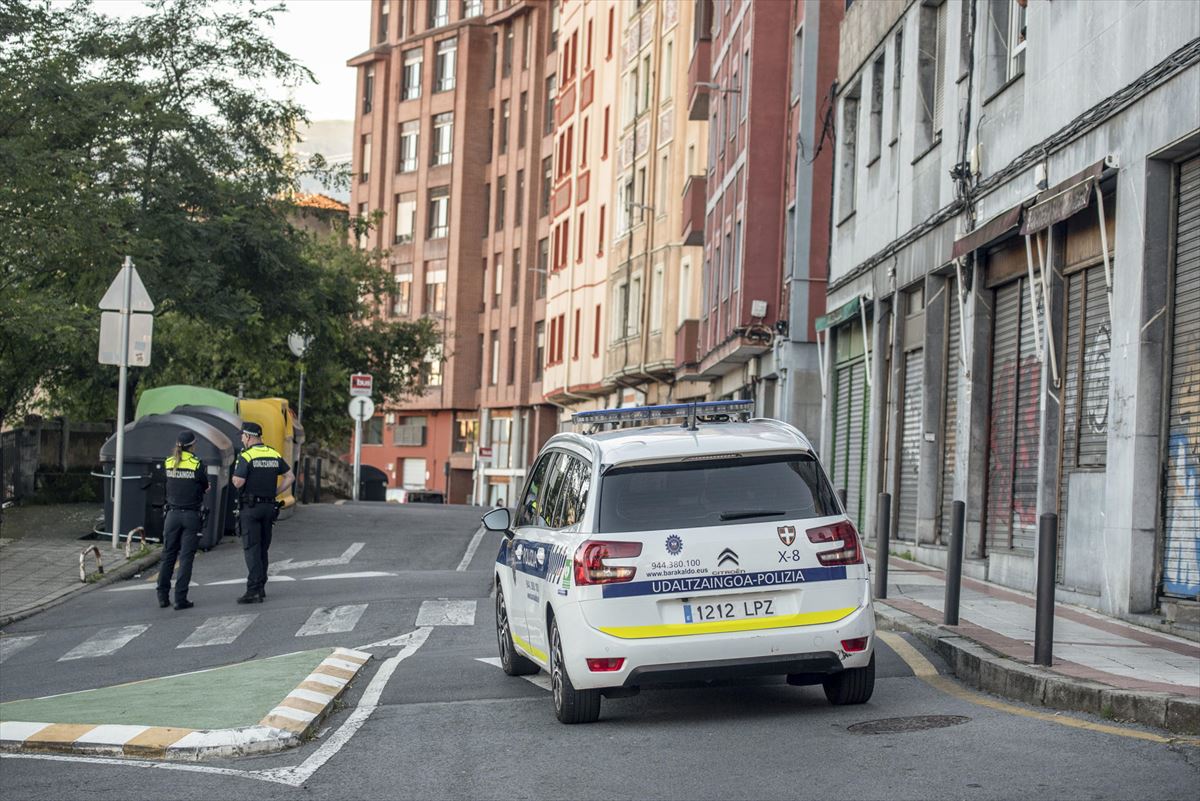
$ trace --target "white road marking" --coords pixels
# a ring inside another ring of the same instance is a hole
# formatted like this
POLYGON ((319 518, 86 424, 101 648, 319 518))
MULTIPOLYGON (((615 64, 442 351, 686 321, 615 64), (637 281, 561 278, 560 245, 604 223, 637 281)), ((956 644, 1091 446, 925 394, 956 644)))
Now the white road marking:
MULTIPOLYGON (((245 584, 246 578, 239 578, 209 582, 204 586, 214 586, 245 584)), ((285 576, 272 576, 270 580, 272 583, 284 581, 296 581, 296 578, 285 576)))
POLYGON ((348 564, 366 544, 361 542, 354 542, 339 557, 302 561, 293 561, 289 559, 271 563, 268 567, 268 575, 274 575, 278 572, 313 567, 321 567, 348 564))
POLYGON ((364 571, 360 572, 338 573, 303 577, 299 579, 304 581, 319 580, 360 578, 383 577, 398 575, 396 573, 379 571, 364 571))
MULTIPOLYGON (((135 584, 107 589, 106 592, 123 592, 141 590, 147 590, 156 589, 156 582, 140 582, 135 584)), ((202 586, 194 581, 189 584, 189 588, 202 586)))
POLYGON ((467 570, 480 544, 483 537, 488 531, 481 525, 470 542, 461 560, 456 569, 457 571, 462 572, 467 570))
POLYGON ((368 604, 360 604, 326 608, 319 608, 314 610, 306 622, 297 632, 295 636, 300 637, 352 631, 366 609, 368 604))
POLYGON ((435 601, 424 601, 419 610, 416 622, 417 627, 430 626, 469 626, 474 625, 476 609, 476 600, 455 600, 439 599, 435 601))
POLYGON ((112 654, 149 629, 148 624, 119 627, 103 628, 90 638, 81 643, 62 657, 57 661, 65 661, 86 658, 94 658, 112 654))
POLYGON ((0 638, 0 665, 8 659, 20 651, 31 645, 43 635, 38 634, 36 635, 6 637, 0 638))
POLYGON ((371 644, 356 647, 356 650, 362 651, 373 648, 388 647, 407 644, 410 639, 414 636, 414 632, 410 632, 405 634, 375 642, 371 644))
POLYGON ((248 628, 258 615, 253 613, 244 615, 234 615, 209 618, 181 643, 177 648, 187 648, 229 644, 233 642, 248 628))
MULTIPOLYGON (((550 677, 545 671, 539 671, 537 674, 521 676, 527 681, 547 691, 552 691, 552 686, 550 677)), ((501 661, 499 657, 491 657, 489 658, 477 658, 475 660, 501 669, 501 661)))

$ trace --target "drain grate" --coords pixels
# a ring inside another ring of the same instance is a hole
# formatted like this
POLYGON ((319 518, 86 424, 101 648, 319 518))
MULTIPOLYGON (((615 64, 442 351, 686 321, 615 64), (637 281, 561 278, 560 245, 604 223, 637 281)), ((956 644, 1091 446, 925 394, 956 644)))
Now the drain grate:
POLYGON ((852 725, 848 729, 849 733, 865 735, 901 733, 949 727, 962 724, 970 721, 970 717, 951 715, 931 715, 890 718, 864 722, 852 725))

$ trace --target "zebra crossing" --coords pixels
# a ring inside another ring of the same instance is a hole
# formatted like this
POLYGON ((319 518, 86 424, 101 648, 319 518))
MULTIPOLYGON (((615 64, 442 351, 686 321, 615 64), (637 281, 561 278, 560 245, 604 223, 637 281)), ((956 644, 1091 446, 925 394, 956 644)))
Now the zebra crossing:
MULTIPOLYGON (((56 659, 59 663, 112 656, 158 627, 165 630, 170 625, 176 637, 179 631, 170 624, 140 624, 106 627, 91 633, 56 659)), ((270 612, 211 616, 203 620, 173 647, 177 649, 196 649, 233 644, 249 630, 260 617, 270 616, 270 612)), ((368 610, 370 603, 314 608, 293 636, 300 638, 351 633, 356 629, 368 610)), ((415 625, 475 625, 475 601, 450 601, 439 599, 422 603, 415 616, 415 625)), ((34 654, 28 649, 44 639, 48 649, 50 638, 44 633, 0 637, 0 664, 23 652, 34 654)), ((404 625, 397 619, 396 626, 404 625)))

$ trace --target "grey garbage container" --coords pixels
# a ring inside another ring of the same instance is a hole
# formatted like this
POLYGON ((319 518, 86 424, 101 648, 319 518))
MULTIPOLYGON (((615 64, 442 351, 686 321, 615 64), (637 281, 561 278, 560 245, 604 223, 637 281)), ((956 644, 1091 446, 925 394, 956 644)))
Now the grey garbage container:
MULTIPOLYGON (((205 422, 216 428, 228 438, 235 448, 235 458, 240 449, 240 436, 242 420, 237 414, 213 406, 195 405, 179 405, 171 413, 191 417, 205 422)), ((231 488, 225 493, 224 516, 224 533, 228 536, 236 535, 237 521, 235 512, 237 493, 231 488)), ((233 464, 230 469, 228 478, 232 478, 233 464)))
MULTIPOLYGON (((199 548, 206 550, 216 545, 225 527, 226 494, 230 492, 229 476, 236 453, 232 441, 214 426, 197 418, 173 414, 146 415, 125 427, 122 518, 116 531, 123 536, 138 525, 144 527, 147 538, 161 540, 165 500, 165 476, 162 462, 171 453, 179 433, 185 429, 196 433, 196 442, 193 451, 206 465, 211 487, 205 498, 208 515, 199 548)), ((105 531, 112 533, 114 477, 116 438, 114 434, 101 448, 100 459, 105 481, 105 531)))
POLYGON ((360 501, 386 501, 386 492, 388 480, 386 473, 379 469, 369 465, 360 465, 359 497, 360 501))

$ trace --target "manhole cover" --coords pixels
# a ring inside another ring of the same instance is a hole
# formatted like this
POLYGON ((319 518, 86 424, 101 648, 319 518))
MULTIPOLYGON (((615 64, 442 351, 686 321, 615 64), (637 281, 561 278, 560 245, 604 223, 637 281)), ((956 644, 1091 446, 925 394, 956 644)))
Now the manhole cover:
POLYGON ((900 733, 948 727, 968 722, 970 718, 962 716, 948 715, 933 715, 890 718, 859 723, 847 728, 850 733, 866 735, 900 733))

